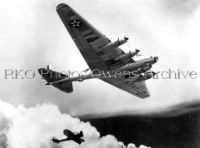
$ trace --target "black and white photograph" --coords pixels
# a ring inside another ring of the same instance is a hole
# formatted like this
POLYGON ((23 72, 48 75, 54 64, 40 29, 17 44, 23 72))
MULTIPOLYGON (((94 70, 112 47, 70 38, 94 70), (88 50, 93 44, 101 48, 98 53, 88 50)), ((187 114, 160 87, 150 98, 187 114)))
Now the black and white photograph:
POLYGON ((200 148, 200 57, 200 0, 90 0, 0 0, 0 82, 1 86, 0 93, 0 148, 200 148))

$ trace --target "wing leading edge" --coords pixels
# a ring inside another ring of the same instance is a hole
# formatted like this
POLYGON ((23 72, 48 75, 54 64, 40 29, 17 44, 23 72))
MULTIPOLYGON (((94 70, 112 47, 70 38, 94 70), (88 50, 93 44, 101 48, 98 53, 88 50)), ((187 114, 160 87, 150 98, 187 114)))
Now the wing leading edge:
POLYGON ((66 28, 71 36, 85 60, 91 69, 95 69, 97 68, 101 70, 108 70, 108 67, 104 61, 96 54, 98 49, 104 46, 109 43, 109 39, 108 39, 97 30, 91 25, 83 18, 69 6, 65 4, 59 4, 57 7, 57 12, 59 15, 66 28))

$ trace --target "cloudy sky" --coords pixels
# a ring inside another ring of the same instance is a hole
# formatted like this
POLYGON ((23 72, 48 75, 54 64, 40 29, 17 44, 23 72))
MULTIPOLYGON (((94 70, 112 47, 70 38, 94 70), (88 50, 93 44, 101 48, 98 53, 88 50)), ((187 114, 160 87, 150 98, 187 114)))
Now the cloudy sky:
POLYGON ((150 56, 159 56, 159 61, 152 69, 156 71, 161 71, 171 69, 175 71, 179 69, 185 73, 188 71, 200 72, 199 62, 200 15, 199 0, 145 0, 141 1, 135 0, 119 0, 115 1, 101 0, 62 0, 45 0, 41 1, 37 0, 20 0, 16 1, 12 0, 1 0, 0 10, 0 38, 1 42, 0 47, 0 75, 1 83, 0 98, 2 101, 1 106, 6 102, 17 107, 22 104, 25 107, 33 107, 39 104, 45 103, 55 105, 61 112, 77 116, 93 115, 97 117, 122 115, 126 114, 133 115, 143 114, 158 115, 165 115, 169 116, 170 111, 181 109, 179 113, 187 111, 187 107, 199 103, 200 99, 200 94, 199 90, 200 84, 199 74, 195 80, 190 78, 177 80, 173 79, 167 80, 163 79, 155 80, 149 80, 147 84, 151 94, 151 97, 145 100, 141 100, 129 94, 99 80, 90 80, 80 83, 74 82, 74 92, 69 95, 50 86, 43 86, 40 82, 40 78, 37 72, 38 68, 51 64, 56 70, 76 70, 81 71, 88 67, 69 35, 56 12, 56 6, 61 2, 67 3, 76 10, 97 28, 113 41, 119 37, 128 36, 130 39, 128 45, 121 46, 125 51, 132 50, 136 48, 140 49, 143 55, 150 56), (16 80, 9 77, 5 80, 5 70, 31 70, 36 72, 35 79, 21 79, 21 74, 16 80))

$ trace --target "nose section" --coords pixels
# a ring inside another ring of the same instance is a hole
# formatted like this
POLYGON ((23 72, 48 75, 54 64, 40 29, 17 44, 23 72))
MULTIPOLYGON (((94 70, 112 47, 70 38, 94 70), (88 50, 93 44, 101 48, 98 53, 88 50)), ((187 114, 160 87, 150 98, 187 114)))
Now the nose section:
POLYGON ((68 136, 69 131, 66 129, 63 131, 63 134, 66 136, 68 136))
POLYGON ((66 135, 66 130, 65 131, 64 129, 63 134, 66 135))

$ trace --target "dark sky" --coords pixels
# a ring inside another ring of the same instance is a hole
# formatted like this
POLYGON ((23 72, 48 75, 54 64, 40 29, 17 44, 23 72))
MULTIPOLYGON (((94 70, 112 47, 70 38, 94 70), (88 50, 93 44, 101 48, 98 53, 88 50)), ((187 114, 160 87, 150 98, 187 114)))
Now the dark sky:
POLYGON ((152 146, 152 148, 196 148, 200 146, 200 141, 199 122, 200 112, 192 112, 194 113, 185 114, 177 117, 165 118, 153 118, 149 117, 129 116, 124 116, 107 118, 95 119, 89 119, 86 121, 90 121, 92 125, 96 126, 96 127, 100 132, 102 136, 109 134, 115 135, 119 141, 122 141, 127 144, 130 143, 134 143, 137 145, 143 144, 147 146, 152 146))

